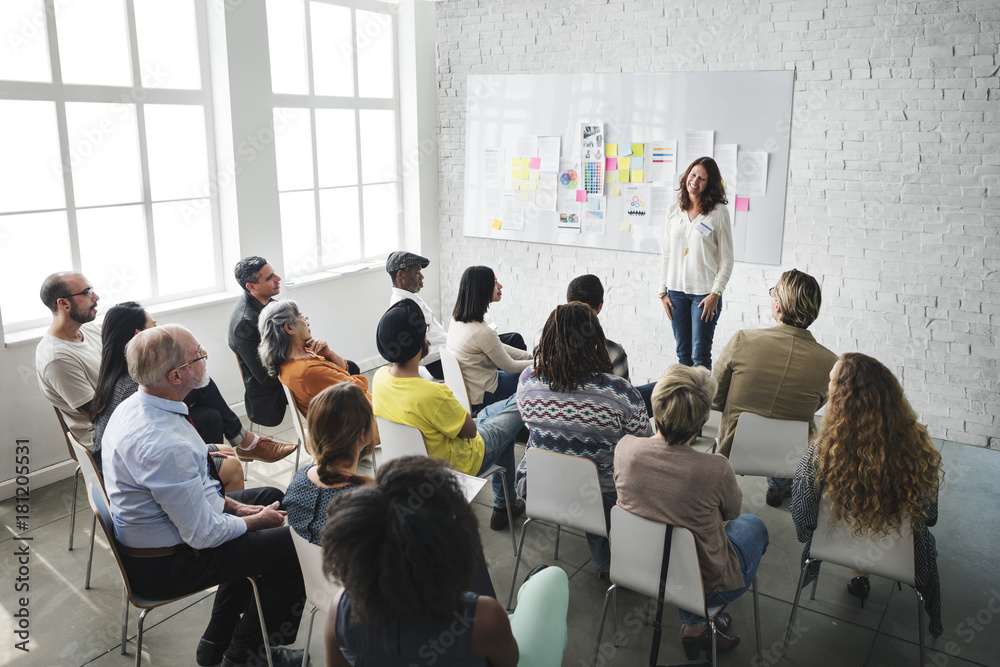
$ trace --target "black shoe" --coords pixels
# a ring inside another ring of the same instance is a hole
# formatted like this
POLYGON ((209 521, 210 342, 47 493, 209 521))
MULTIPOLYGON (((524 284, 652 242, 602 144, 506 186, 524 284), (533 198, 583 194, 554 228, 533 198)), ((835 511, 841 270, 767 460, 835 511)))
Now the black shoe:
MULTIPOLYGON (((496 508, 495 506, 490 521, 490 528, 495 531, 506 530, 509 526, 509 520, 507 508, 496 508)), ((515 507, 511 509, 513 519, 522 516, 525 511, 525 501, 522 499, 517 499, 515 507)))
MULTIPOLYGON (((693 637, 683 636, 682 643, 686 656, 690 660, 694 660, 698 658, 702 649, 711 654, 711 641, 712 635, 711 628, 706 625, 704 631, 698 635, 693 637)), ((730 651, 740 644, 740 636, 730 636, 716 629, 716 650, 719 655, 730 651)))
POLYGON ((213 667, 221 663, 226 649, 228 648, 228 643, 214 642, 201 638, 196 650, 196 663, 202 667, 213 667))
POLYGON ((731 626, 732 620, 730 614, 724 611, 715 616, 714 621, 717 631, 727 634, 731 626))
MULTIPOLYGON (((303 660, 303 649, 290 649, 282 647, 271 647, 271 655, 273 667, 300 667, 303 660)), ((227 656, 224 656, 221 663, 222 667, 249 667, 252 665, 257 665, 266 664, 266 658, 262 656, 254 656, 245 662, 236 662, 227 656)))
POLYGON ((850 594, 860 599, 862 610, 864 607, 864 600, 870 595, 870 580, 866 577, 858 576, 850 579, 847 585, 847 589, 850 594))
POLYGON ((791 487, 769 487, 766 493, 766 504, 772 507, 780 507, 783 500, 791 497, 792 493, 791 487))

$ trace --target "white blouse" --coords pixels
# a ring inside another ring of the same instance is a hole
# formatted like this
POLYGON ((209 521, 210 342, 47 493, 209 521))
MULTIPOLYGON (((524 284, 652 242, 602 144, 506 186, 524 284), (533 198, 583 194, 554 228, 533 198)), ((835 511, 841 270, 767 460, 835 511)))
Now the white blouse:
POLYGON ((700 214, 693 220, 689 221, 687 212, 680 209, 679 203, 675 202, 668 208, 662 250, 659 292, 664 294, 668 289, 696 295, 707 294, 711 292, 723 292, 732 273, 734 261, 732 233, 728 209, 720 204, 707 214, 700 214))

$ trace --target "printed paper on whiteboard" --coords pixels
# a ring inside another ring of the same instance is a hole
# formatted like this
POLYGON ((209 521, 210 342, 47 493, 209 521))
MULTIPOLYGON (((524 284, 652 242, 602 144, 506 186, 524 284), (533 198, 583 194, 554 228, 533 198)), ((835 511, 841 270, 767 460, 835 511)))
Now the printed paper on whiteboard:
POLYGON ((641 222, 646 223, 650 222, 652 209, 651 190, 651 184, 641 183, 630 183, 621 186, 623 199, 625 216, 629 220, 635 223, 641 222))
POLYGON ((561 137, 557 136, 545 136, 538 138, 538 156, 540 159, 540 170, 543 172, 555 172, 559 169, 559 165, 561 148, 561 137))
POLYGON ((752 196, 764 196, 766 192, 767 171, 768 153, 763 151, 740 151, 738 157, 737 177, 739 182, 738 191, 741 195, 752 196))
POLYGON ((676 173, 677 149, 677 141, 670 141, 668 142, 652 142, 650 145, 650 166, 648 170, 647 179, 653 182, 661 182, 672 180, 676 173))
POLYGON ((683 172, 696 159, 700 157, 714 157, 714 131, 701 131, 689 130, 685 132, 685 141, 684 152, 680 164, 680 168, 683 172))
POLYGON ((733 194, 738 183, 737 170, 737 144, 717 144, 714 148, 714 158, 718 166, 725 183, 726 190, 729 195, 729 199, 733 199, 733 194))
POLYGON ((523 231, 524 227, 524 207, 519 200, 515 193, 508 192, 503 195, 503 211, 500 219, 504 230, 523 231))

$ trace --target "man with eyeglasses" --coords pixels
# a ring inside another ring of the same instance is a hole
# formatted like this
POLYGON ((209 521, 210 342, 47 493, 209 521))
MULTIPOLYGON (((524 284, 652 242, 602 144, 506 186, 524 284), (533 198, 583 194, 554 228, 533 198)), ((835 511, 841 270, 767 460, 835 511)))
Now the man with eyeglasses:
POLYGON ((99 297, 85 276, 72 272, 53 273, 45 279, 40 290, 40 300, 52 313, 52 323, 36 347, 36 370, 41 391, 47 400, 62 413, 69 429, 81 443, 89 446, 92 442, 93 428, 88 415, 88 408, 94 396, 100 365, 102 348, 100 327, 92 323, 96 316, 99 297))
POLYGON ((256 607, 247 577, 252 575, 257 581, 274 667, 300 665, 303 652, 279 647, 294 642, 304 603, 304 584, 288 526, 283 526, 285 513, 278 509, 284 493, 272 487, 248 489, 223 495, 219 481, 212 474, 204 444, 190 421, 184 399, 190 391, 208 384, 207 354, 189 330, 170 324, 139 331, 125 347, 129 375, 139 384, 139 390, 116 407, 104 433, 102 454, 105 483, 123 564, 135 593, 152 598, 168 599, 219 585, 210 621, 200 641, 195 656, 198 665, 231 667, 266 663, 256 607))

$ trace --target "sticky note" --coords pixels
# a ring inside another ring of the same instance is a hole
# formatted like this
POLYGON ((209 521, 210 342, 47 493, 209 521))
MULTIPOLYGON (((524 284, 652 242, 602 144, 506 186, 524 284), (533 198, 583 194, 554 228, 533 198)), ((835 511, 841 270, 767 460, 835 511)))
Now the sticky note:
POLYGON ((524 157, 525 158, 520 158, 520 166, 522 169, 526 169, 530 168, 530 158, 524 157))
POLYGON ((510 185, 510 189, 513 190, 520 190, 520 181, 518 180, 513 180, 510 185))
POLYGON ((609 191, 610 196, 620 196, 621 192, 621 186, 616 184, 610 186, 609 191))
POLYGON ((618 171, 606 171, 606 183, 618 183, 618 171))
POLYGON ((735 211, 749 211, 749 198, 745 197, 741 197, 737 196, 735 202, 735 211))
POLYGON ((529 168, 534 169, 540 169, 541 163, 541 157, 534 157, 529 159, 529 168))
POLYGON ((631 167, 631 157, 623 157, 618 159, 618 163, 617 165, 620 170, 629 170, 631 167))
POLYGON ((618 168, 617 163, 618 165, 618 159, 614 157, 610 157, 606 159, 606 170, 617 170, 618 168))
POLYGON ((619 157, 631 156, 631 143, 624 143, 620 144, 619 151, 619 157))
POLYGON ((644 171, 640 169, 641 170, 631 170, 631 181, 634 183, 642 183, 644 180, 644 171))
POLYGON ((633 170, 640 170, 644 168, 644 157, 637 157, 633 155, 631 159, 631 164, 630 168, 633 170))
POLYGON ((516 180, 520 178, 520 169, 512 169, 511 174, 511 178, 515 180, 516 180))
POLYGON ((540 173, 538 169, 531 169, 529 170, 530 174, 530 179, 534 181, 536 181, 540 179, 540 173))
POLYGON ((594 211, 601 211, 601 199, 598 197, 594 197, 596 198, 589 199, 587 203, 587 210, 594 211))
POLYGON ((523 168, 520 171, 520 178, 526 180, 529 178, 530 170, 531 169, 523 168))
POLYGON ((629 170, 620 170, 618 173, 618 179, 620 183, 626 183, 630 182, 629 174, 629 170))
POLYGON ((527 183, 527 189, 530 191, 537 191, 538 187, 538 181, 536 180, 532 180, 527 183))
POLYGON ((498 219, 494 219, 492 224, 491 226, 493 229, 500 230, 502 226, 502 222, 498 219))
POLYGON ((606 143, 606 156, 613 157, 618 155, 618 144, 614 143, 606 143))
POLYGON ((515 157, 512 161, 512 167, 517 168, 521 167, 520 166, 520 159, 515 157))
POLYGON ((623 220, 620 224, 620 231, 623 232, 629 232, 630 230, 630 222, 627 220, 623 220))
POLYGON ((576 202, 587 202, 587 198, 588 199, 586 190, 576 190, 576 202))
POLYGON ((632 155, 637 156, 644 156, 644 143, 632 143, 631 146, 632 155))
POLYGON ((523 201, 529 201, 530 192, 526 191, 522 191, 520 195, 520 200, 523 201))

